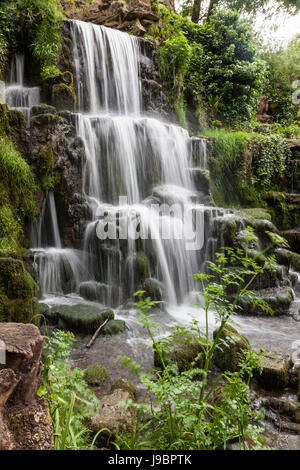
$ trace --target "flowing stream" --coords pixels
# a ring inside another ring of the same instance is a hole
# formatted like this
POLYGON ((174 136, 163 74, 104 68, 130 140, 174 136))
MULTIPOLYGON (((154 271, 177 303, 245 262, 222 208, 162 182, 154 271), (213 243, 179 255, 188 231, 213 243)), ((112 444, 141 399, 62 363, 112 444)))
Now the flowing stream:
MULTIPOLYGON (((200 192, 196 190, 191 170, 207 169, 206 139, 191 139, 186 131, 181 127, 143 115, 139 75, 139 39, 122 32, 79 21, 70 21, 78 109, 76 114, 77 132, 84 142, 87 157, 83 172, 83 191, 90 209, 91 219, 87 222, 81 251, 63 247, 57 220, 54 194, 50 192, 45 202, 40 220, 33 226, 31 243, 45 303, 83 303, 83 297, 116 308, 117 318, 124 318, 130 329, 127 340, 134 343, 140 333, 135 312, 126 308, 126 302, 138 288, 140 279, 159 288, 166 303, 166 312, 161 314, 161 322, 165 325, 190 322, 190 316, 201 320, 202 309, 192 306, 198 299, 197 288, 190 275, 204 269, 206 261, 213 259, 219 243, 212 230, 218 219, 231 216, 230 211, 203 205, 200 192), (118 235, 128 224, 135 229, 132 237, 99 237, 108 232, 118 235), (187 243, 194 243, 195 231, 203 234, 195 249, 187 249, 187 243), (161 211, 161 204, 166 208, 175 206, 176 212, 161 211), (183 209, 194 215, 186 220, 183 209)), ((255 344, 287 351, 298 335, 291 319, 247 318, 237 317, 240 329, 249 335, 255 344)), ((22 60, 17 57, 12 78, 13 84, 7 90, 7 101, 14 107, 27 108, 38 99, 37 90, 23 88, 21 77, 22 60)), ((214 326, 213 313, 209 322, 214 326)))

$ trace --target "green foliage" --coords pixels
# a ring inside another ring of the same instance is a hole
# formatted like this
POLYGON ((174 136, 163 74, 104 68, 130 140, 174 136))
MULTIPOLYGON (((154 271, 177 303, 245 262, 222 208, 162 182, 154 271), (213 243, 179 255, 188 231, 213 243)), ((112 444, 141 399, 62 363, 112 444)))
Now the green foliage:
POLYGON ((106 367, 102 365, 95 364, 90 366, 86 369, 86 370, 84 374, 84 379, 88 385, 97 385, 101 384, 105 382, 108 376, 108 373, 106 367))
POLYGON ((164 27, 154 30, 154 37, 163 43, 161 50, 161 66, 167 84, 172 87, 174 102, 183 91, 184 97, 196 109, 206 109, 211 120, 221 119, 227 122, 239 122, 250 121, 256 110, 258 96, 264 82, 264 63, 258 59, 257 49, 249 22, 241 18, 237 12, 222 10, 215 12, 210 21, 201 25, 193 23, 186 18, 177 15, 160 6, 160 11, 164 27))
POLYGON ((38 394, 46 399, 49 405, 54 431, 54 446, 55 450, 72 450, 85 449, 89 448, 89 431, 84 425, 84 420, 89 416, 95 413, 98 408, 98 402, 93 392, 89 390, 83 377, 85 372, 72 367, 72 363, 69 358, 71 347, 74 341, 74 337, 72 333, 68 332, 63 332, 58 330, 48 337, 47 346, 43 356, 43 370, 42 375, 43 383, 39 389, 38 394))
POLYGON ((56 67, 60 56, 62 39, 61 29, 63 24, 63 17, 62 8, 59 0, 18 0, 17 2, 9 0, 4 5, 0 7, 0 42, 2 37, 4 37, 9 47, 15 49, 24 47, 24 41, 28 43, 33 50, 34 55, 41 65, 43 78, 48 77, 50 73, 56 75, 58 70, 56 67))
MULTIPOLYGON (((116 443, 117 449, 207 450, 226 449, 232 440, 238 440, 240 449, 245 449, 247 440, 253 441, 253 448, 262 448, 262 440, 260 436, 262 429, 257 423, 263 419, 263 414, 252 412, 250 405, 250 392, 249 385, 255 370, 260 370, 259 356, 251 349, 240 353, 237 371, 220 374, 212 385, 208 381, 210 365, 215 351, 223 345, 225 340, 221 339, 222 333, 237 311, 240 297, 248 294, 254 303, 259 301, 249 289, 258 275, 264 272, 265 267, 256 262, 273 246, 271 245, 257 257, 250 258, 247 251, 225 248, 222 253, 217 254, 216 263, 209 264, 209 274, 199 273, 193 277, 201 286, 200 294, 203 300, 205 320, 204 331, 196 320, 188 329, 181 327, 175 328, 175 335, 190 338, 202 345, 201 354, 205 356, 204 366, 199 369, 197 357, 190 365, 190 370, 179 371, 176 363, 164 364, 164 349, 166 342, 156 340, 153 330, 158 326, 150 320, 154 317, 149 313, 154 306, 149 298, 143 300, 143 292, 136 293, 139 300, 135 306, 142 311, 141 320, 152 340, 155 353, 160 356, 161 372, 154 369, 143 373, 140 367, 128 358, 120 358, 124 365, 128 365, 137 373, 149 392, 150 404, 127 403, 139 410, 136 434, 130 438, 122 434, 117 436, 116 443), (212 340, 209 334, 208 311, 214 311, 220 327, 212 340), (228 290, 237 292, 233 301, 228 299, 228 290), (231 270, 233 264, 238 267, 236 271, 231 270)), ((246 239, 248 246, 256 238, 249 227, 246 239)), ((274 266, 274 260, 265 258, 265 266, 274 266)), ((267 304, 260 300, 261 307, 272 313, 267 304)))
POLYGON ((249 145, 249 150, 253 156, 252 162, 253 182, 255 186, 264 190, 268 190, 271 188, 278 188, 283 181, 286 173, 287 163, 291 157, 291 153, 285 141, 282 137, 275 135, 269 135, 271 136, 257 137, 250 140, 249 145))
POLYGON ((206 131, 205 134, 212 138, 212 142, 209 154, 209 167, 211 172, 212 192, 215 202, 220 205, 225 206, 252 205, 255 207, 259 204, 253 188, 252 190, 247 179, 247 144, 252 135, 242 132, 230 132, 223 130, 216 130, 214 131, 206 131))
POLYGON ((300 78, 300 66, 299 62, 300 50, 300 37, 298 36, 289 43, 288 47, 273 51, 264 52, 263 57, 267 64, 267 79, 264 89, 264 93, 271 103, 271 111, 274 115, 277 122, 283 123, 285 125, 292 125, 299 113, 299 105, 293 104, 292 95, 294 92, 293 83, 300 78))
POLYGON ((35 202, 35 193, 37 189, 33 175, 27 162, 23 159, 21 155, 15 148, 13 143, 6 137, 0 137, 0 233, 0 248, 3 252, 16 250, 20 245, 23 234, 23 222, 26 217, 34 218, 37 214, 37 208, 35 202))

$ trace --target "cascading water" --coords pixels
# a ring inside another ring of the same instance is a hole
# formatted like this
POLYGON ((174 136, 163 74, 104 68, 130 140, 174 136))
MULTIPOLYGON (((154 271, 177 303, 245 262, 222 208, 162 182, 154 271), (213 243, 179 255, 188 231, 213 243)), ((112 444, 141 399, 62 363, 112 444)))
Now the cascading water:
MULTIPOLYGON (((154 281, 166 300, 168 314, 164 313, 162 322, 189 322, 188 312, 199 318, 199 309, 194 313, 190 303, 197 301, 196 288, 190 274, 206 270, 206 261, 214 259, 215 253, 221 242, 220 228, 227 211, 215 207, 198 205, 203 195, 196 192, 195 177, 207 171, 206 139, 190 139, 188 133, 180 127, 141 115, 141 96, 138 76, 139 40, 133 36, 103 27, 77 21, 69 21, 73 46, 74 72, 78 108, 76 114, 77 132, 85 143, 86 157, 83 173, 83 193, 89 205, 91 217, 87 222, 81 252, 62 247, 56 216, 54 197, 50 192, 33 241, 35 262, 39 273, 42 292, 45 298, 51 294, 57 297, 72 293, 77 295, 75 302, 84 302, 83 298, 114 307, 120 306, 129 299, 137 288, 154 281), (192 229, 179 214, 161 214, 156 204, 175 205, 186 206, 202 213, 204 218, 203 247, 192 251, 186 250, 186 240, 176 236, 178 232, 192 229), (110 228, 117 233, 131 221, 135 221, 137 229, 148 235, 141 239, 116 237, 99 240, 99 231, 110 228), (161 234, 166 228, 172 236, 165 239, 161 234)), ((259 341, 269 333, 269 346, 274 341, 284 345, 289 341, 284 334, 280 334, 279 319, 272 319, 272 339, 269 319, 250 320, 238 317, 242 330, 259 341)), ((130 312, 126 311, 126 323, 133 321, 130 312)))
POLYGON ((5 90, 5 99, 7 104, 10 109, 15 109, 21 111, 25 116, 26 121, 28 126, 29 125, 31 110, 32 107, 40 103, 40 91, 38 87, 24 87, 24 78, 25 74, 24 70, 24 56, 19 54, 18 54, 13 57, 11 64, 10 71, 10 82, 9 86, 5 90))

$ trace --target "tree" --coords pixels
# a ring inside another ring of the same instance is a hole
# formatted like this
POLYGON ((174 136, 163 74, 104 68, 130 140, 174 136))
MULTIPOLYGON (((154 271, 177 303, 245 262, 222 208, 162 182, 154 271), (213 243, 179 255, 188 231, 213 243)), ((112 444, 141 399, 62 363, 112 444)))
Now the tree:
POLYGON ((191 18, 193 22, 198 23, 199 21, 201 8, 202 0, 194 0, 192 15, 192 18, 191 18))

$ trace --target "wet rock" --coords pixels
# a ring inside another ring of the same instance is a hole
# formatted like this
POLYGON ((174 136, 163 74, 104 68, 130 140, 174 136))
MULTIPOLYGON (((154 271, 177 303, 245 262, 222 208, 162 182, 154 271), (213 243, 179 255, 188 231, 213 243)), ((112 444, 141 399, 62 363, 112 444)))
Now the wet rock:
MULTIPOLYGON (((192 363, 197 359, 197 367, 201 368, 204 364, 204 357, 202 345, 193 337, 185 336, 170 336, 159 342, 163 359, 165 365, 170 365, 174 362, 177 366, 180 373, 181 372, 191 369, 192 363)), ((155 349, 154 354, 154 365, 158 368, 163 368, 163 364, 159 353, 155 349)))
MULTIPOLYGON (((255 293, 257 296, 266 302, 273 311, 275 316, 280 316, 289 314, 289 311, 293 301, 293 294, 292 290, 288 287, 281 287, 283 288, 268 289, 264 289, 255 293)), ((242 297, 239 302, 241 309, 238 313, 253 315, 257 315, 270 316, 270 313, 262 310, 260 306, 256 305, 252 305, 250 300, 246 297, 242 297)))
POLYGON ((145 295, 155 301, 162 301, 163 297, 163 286, 161 282, 153 278, 147 278, 144 283, 143 288, 145 291, 145 295))
POLYGON ((114 315, 113 311, 106 307, 99 305, 77 304, 75 305, 59 305, 51 306, 48 312, 44 312, 46 317, 50 323, 58 325, 60 328, 81 333, 94 333, 99 326, 103 324, 105 320, 109 319, 114 320, 114 315))
MULTIPOLYGON (((221 331, 220 340, 222 340, 222 344, 219 348, 215 350, 213 357, 215 364, 223 371, 237 371, 239 359, 238 355, 244 350, 249 350, 251 347, 248 339, 243 335, 239 334, 237 330, 230 325, 226 325, 222 332, 221 331)), ((214 339, 216 338, 219 328, 213 332, 214 339)))
POLYGON ((106 367, 102 365, 95 364, 90 366, 85 370, 84 377, 85 380, 89 385, 94 386, 100 385, 105 382, 108 376, 108 373, 106 367))
POLYGON ((33 106, 31 109, 31 117, 38 116, 36 115, 52 114, 56 114, 56 108, 53 106, 46 104, 39 104, 41 105, 33 106))
POLYGON ((276 258, 278 263, 282 264, 289 267, 298 272, 300 272, 300 254, 295 253, 283 248, 277 248, 275 252, 276 258))
POLYGON ((119 334, 126 331, 126 326, 125 321, 121 320, 110 320, 105 326, 101 332, 101 334, 108 335, 114 335, 119 334))
POLYGON ((110 392, 111 393, 112 393, 116 390, 122 390, 129 393, 131 395, 132 399, 136 399, 137 391, 137 389, 135 385, 127 378, 122 377, 122 378, 117 379, 111 387, 110 392))
POLYGON ((37 390, 40 384, 41 366, 41 354, 44 340, 37 327, 31 324, 11 323, 0 323, 0 340, 5 344, 6 352, 5 364, 0 365, 0 449, 33 450, 53 450, 53 432, 47 402, 37 397, 37 390))
POLYGON ((205 195, 209 195, 210 191, 210 174, 209 170, 197 168, 193 168, 190 170, 191 176, 193 179, 197 190, 205 194, 205 195))
POLYGON ((76 95, 74 90, 73 85, 68 85, 65 83, 54 84, 52 90, 52 97, 51 101, 53 106, 58 110, 64 110, 75 111, 76 103, 76 95))
POLYGON ((300 404, 291 401, 283 398, 271 397, 264 400, 263 401, 264 406, 265 406, 272 409, 277 411, 280 414, 290 419, 294 422, 299 424, 300 422, 300 404))
POLYGON ((289 379, 289 361, 282 355, 272 351, 271 351, 261 353, 260 358, 261 363, 262 371, 257 377, 258 382, 266 389, 271 390, 280 390, 284 388, 288 385, 289 379))

